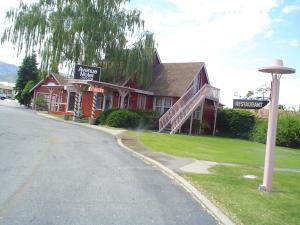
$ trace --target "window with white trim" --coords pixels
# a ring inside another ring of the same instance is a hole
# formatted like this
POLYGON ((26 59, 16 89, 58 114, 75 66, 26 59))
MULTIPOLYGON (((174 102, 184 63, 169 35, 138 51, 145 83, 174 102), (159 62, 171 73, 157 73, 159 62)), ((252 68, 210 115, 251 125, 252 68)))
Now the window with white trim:
POLYGON ((198 108, 194 111, 193 118, 197 120, 201 120, 202 108, 203 107, 198 106, 200 107, 196 107, 198 108))
POLYGON ((102 109, 103 101, 103 94, 101 93, 97 93, 96 96, 96 109, 102 109))
POLYGON ((50 98, 50 95, 48 94, 42 93, 38 92, 40 93, 37 93, 37 98, 43 98, 46 102, 49 107, 50 98))
POLYGON ((170 97, 156 97, 155 106, 155 110, 159 112, 161 116, 162 115, 167 111, 167 110, 171 108, 172 104, 172 98, 170 97))
POLYGON ((146 96, 141 94, 138 94, 138 106, 137 104, 138 109, 145 109, 146 107, 146 96))

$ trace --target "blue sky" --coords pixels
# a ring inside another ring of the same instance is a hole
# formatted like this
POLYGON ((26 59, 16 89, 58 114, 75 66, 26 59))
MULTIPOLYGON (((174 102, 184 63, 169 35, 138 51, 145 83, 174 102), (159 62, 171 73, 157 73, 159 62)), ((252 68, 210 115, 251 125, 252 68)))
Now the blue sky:
MULTIPOLYGON (((269 84, 272 78, 268 75, 257 72, 258 67, 270 65, 275 58, 283 59, 285 65, 300 71, 300 0, 209 0, 131 0, 128 7, 137 8, 142 11, 142 16, 146 22, 146 28, 155 33, 158 51, 163 62, 205 62, 210 79, 212 85, 221 89, 221 101, 231 108, 235 91, 244 96, 248 90, 254 90, 262 85, 269 84)), ((298 72, 293 75, 284 76, 281 81, 280 103, 287 106, 294 106, 297 110, 300 105, 300 77, 298 72)), ((19 65, 22 57, 18 59, 10 44, 0 45, 0 60, 19 65)), ((3 22, 4 12, 10 7, 17 6, 19 0, 11 0, 7 2, 0 2, 0 23, 3 22)), ((29 2, 34 0, 26 0, 29 2)))

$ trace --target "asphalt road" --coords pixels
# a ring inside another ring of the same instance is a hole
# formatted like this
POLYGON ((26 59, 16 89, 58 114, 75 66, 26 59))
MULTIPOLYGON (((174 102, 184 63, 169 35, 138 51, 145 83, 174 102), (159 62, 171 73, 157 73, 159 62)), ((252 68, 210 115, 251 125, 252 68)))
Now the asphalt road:
POLYGON ((151 165, 146 164, 120 148, 113 137, 105 133, 95 130, 55 121, 37 116, 33 111, 6 105, 0 104, 0 224, 11 225, 116 225, 170 225, 217 224, 214 218, 209 214, 187 193, 173 181, 151 165))

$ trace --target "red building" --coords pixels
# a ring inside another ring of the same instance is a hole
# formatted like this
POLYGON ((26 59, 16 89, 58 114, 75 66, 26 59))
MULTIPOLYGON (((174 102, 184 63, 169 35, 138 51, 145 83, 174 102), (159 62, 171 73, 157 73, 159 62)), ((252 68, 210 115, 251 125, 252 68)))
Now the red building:
MULTIPOLYGON (((102 111, 111 108, 146 109, 156 110, 160 113, 161 117, 159 121, 159 131, 171 133, 181 132, 192 133, 199 133, 201 129, 206 133, 213 133, 215 128, 216 116, 217 109, 219 102, 219 89, 212 87, 210 84, 206 68, 204 63, 161 63, 158 54, 154 70, 153 79, 148 89, 142 90, 137 88, 136 82, 130 80, 122 84, 117 84, 94 81, 67 79, 61 75, 51 74, 32 88, 33 98, 42 97, 48 102, 48 112, 67 114, 73 114, 78 117, 81 114, 86 117, 91 117, 93 121, 102 111)), ((36 108, 34 104, 32 108, 36 108)))

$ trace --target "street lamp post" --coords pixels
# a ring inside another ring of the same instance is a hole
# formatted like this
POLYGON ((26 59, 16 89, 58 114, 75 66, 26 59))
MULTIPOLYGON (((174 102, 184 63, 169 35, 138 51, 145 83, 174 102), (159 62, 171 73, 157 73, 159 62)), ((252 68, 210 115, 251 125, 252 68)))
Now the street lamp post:
POLYGON ((278 111, 279 95, 280 83, 280 79, 283 74, 290 74, 295 73, 295 69, 286 67, 285 68, 281 59, 275 59, 272 66, 264 67, 257 69, 261 72, 268 73, 272 75, 271 96, 271 102, 269 111, 268 128, 266 147, 265 158, 264 171, 263 184, 258 188, 262 191, 271 192, 272 190, 272 185, 273 163, 274 151, 276 143, 276 135, 277 125, 278 111))

